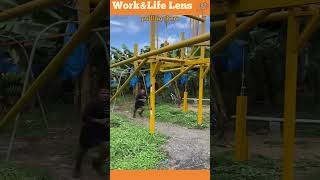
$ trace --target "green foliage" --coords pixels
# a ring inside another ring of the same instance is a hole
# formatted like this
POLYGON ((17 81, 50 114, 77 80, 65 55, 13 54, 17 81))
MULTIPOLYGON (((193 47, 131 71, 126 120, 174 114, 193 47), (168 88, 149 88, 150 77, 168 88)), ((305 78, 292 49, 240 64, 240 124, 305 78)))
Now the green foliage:
POLYGON ((21 93, 23 84, 23 76, 19 74, 13 73, 5 73, 7 74, 2 74, 0 77, 0 102, 2 106, 6 108, 10 106, 14 103, 16 102, 16 101, 19 97, 21 93))
POLYGON ((7 162, 0 162, 0 179, 9 180, 49 180, 49 178, 44 176, 38 175, 35 174, 26 170, 20 169, 13 163, 7 162))
MULTIPOLYGON (((196 112, 194 112, 190 111, 185 113, 182 109, 171 106, 173 105, 167 104, 157 104, 156 107, 156 117, 157 121, 163 122, 167 122, 184 126, 188 128, 198 128, 197 117, 198 116, 196 112)), ((204 113, 203 116, 203 123, 202 128, 207 128, 209 127, 210 119, 209 114, 204 113)), ((149 116, 150 111, 145 111, 145 115, 149 116)))
POLYGON ((111 162, 111 169, 121 169, 125 170, 138 169, 157 169, 159 165, 161 160, 165 159, 166 156, 164 151, 161 149, 161 145, 166 142, 166 137, 157 133, 152 136, 149 134, 149 130, 136 124, 130 122, 127 118, 112 112, 111 117, 111 126, 110 130, 111 138, 110 144, 111 162))
POLYGON ((272 180, 276 180, 280 179, 280 172, 281 172, 279 164, 274 160, 261 156, 253 157, 251 161, 235 162, 232 159, 232 155, 228 153, 217 154, 216 160, 216 164, 214 168, 215 176, 220 180, 272 180))

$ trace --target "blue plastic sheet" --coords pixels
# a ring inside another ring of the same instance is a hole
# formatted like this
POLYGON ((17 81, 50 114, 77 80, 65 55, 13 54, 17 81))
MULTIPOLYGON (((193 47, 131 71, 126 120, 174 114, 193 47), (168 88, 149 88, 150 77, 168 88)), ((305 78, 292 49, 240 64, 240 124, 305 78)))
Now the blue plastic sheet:
MULTIPOLYGON (((72 53, 68 58, 65 63, 63 67, 61 78, 64 80, 72 79, 79 76, 80 74, 83 70, 86 64, 87 54, 88 56, 87 48, 85 43, 80 43, 79 45, 72 53)), ((67 33, 73 33, 77 31, 77 29, 74 23, 70 23, 67 25, 66 32, 67 33)), ((64 44, 65 44, 70 40, 71 36, 65 36, 64 39, 64 44)))
MULTIPOLYGON (((164 76, 163 83, 165 84, 169 82, 172 78, 172 73, 170 72, 166 72, 165 74, 164 72, 164 76)), ((171 84, 170 84, 166 86, 167 88, 171 87, 171 84)))
POLYGON ((15 64, 10 63, 8 63, 12 61, 11 57, 9 55, 6 51, 0 50, 0 73, 19 73, 20 71, 19 66, 15 64))
POLYGON ((186 84, 188 80, 188 75, 186 74, 184 74, 179 78, 178 83, 179 84, 186 84))
POLYGON ((146 87, 149 88, 151 83, 150 80, 150 72, 148 72, 148 74, 146 76, 146 87))
MULTIPOLYGON (((135 76, 131 79, 130 83, 130 87, 132 87, 136 86, 136 85, 138 82, 138 78, 139 77, 135 76)), ((130 71, 130 74, 132 74, 134 70, 133 67, 130 71)))

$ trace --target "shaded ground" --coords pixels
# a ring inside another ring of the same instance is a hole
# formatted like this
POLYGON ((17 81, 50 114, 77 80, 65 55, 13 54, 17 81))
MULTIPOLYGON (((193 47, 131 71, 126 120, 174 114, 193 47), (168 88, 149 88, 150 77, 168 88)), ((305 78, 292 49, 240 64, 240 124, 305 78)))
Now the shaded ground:
MULTIPOLYGON (((74 162, 73 158, 76 151, 80 126, 80 121, 75 119, 75 114, 72 110, 72 105, 61 105, 54 107, 50 107, 50 110, 48 114, 49 124, 49 129, 48 131, 44 128, 42 120, 39 112, 28 113, 22 117, 16 140, 12 150, 11 161, 16 162, 19 167, 30 169, 46 175, 53 180, 72 180, 71 176, 74 162)), ((84 171, 81 180, 98 180, 103 179, 94 172, 91 167, 91 157, 95 156, 97 152, 93 151, 86 156, 83 168, 84 171)), ((1 134, 0 143, 0 158, 5 160, 5 155, 9 143, 11 127, 7 127, 7 132, 1 134)))
MULTIPOLYGON (((305 136, 301 136, 301 135, 296 138, 296 146, 295 180, 314 180, 319 179, 320 171, 320 139, 310 134, 305 134, 305 136)), ((267 158, 269 160, 273 160, 280 168, 280 175, 281 173, 282 159, 283 151, 282 147, 281 137, 276 138, 276 141, 273 137, 271 140, 269 135, 258 135, 252 132, 249 135, 249 158, 256 161, 258 156, 267 158)), ((211 153, 215 156, 219 156, 224 153, 229 152, 232 159, 233 146, 225 148, 219 146, 215 146, 211 148, 211 153)), ((255 169, 254 165, 250 166, 255 169)), ((299 128, 297 131, 299 132, 299 128)))
MULTIPOLYGON (((168 160, 167 165, 169 169, 210 169, 210 132, 209 128, 203 129, 190 129, 173 124, 169 123, 160 122, 156 122, 156 130, 160 133, 170 137, 167 144, 166 143, 163 147, 168 154, 168 160)), ((131 120, 142 124, 149 128, 149 118, 142 118, 137 115, 136 119, 132 119, 132 111, 126 110, 122 107, 116 106, 115 112, 122 114, 126 116, 131 120)), ((128 103, 127 102, 126 107, 132 107, 132 104, 128 103)))

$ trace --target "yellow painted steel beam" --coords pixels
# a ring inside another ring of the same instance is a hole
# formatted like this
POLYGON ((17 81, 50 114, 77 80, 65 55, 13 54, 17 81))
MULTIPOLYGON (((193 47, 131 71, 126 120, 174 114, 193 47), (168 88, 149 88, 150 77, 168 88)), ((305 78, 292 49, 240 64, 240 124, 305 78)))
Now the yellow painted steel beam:
MULTIPOLYGON (((138 44, 134 44, 134 56, 138 56, 138 50, 139 52, 138 44)), ((135 89, 134 96, 138 94, 139 89, 138 82, 135 87, 135 89)), ((134 69, 137 69, 139 64, 138 65, 138 61, 134 61, 134 69)))
POLYGON ((210 63, 210 58, 206 58, 202 59, 189 61, 187 61, 183 64, 186 65, 193 65, 202 64, 206 64, 210 63))
MULTIPOLYGON (((157 76, 150 76, 150 122, 149 127, 150 133, 152 136, 155 132, 155 124, 156 116, 155 118, 156 108, 155 104, 156 98, 156 89, 155 85, 156 79, 155 77, 157 76)), ((155 69, 155 63, 151 63, 150 68, 150 75, 155 69)))
POLYGON ((162 64, 162 63, 163 62, 160 61, 156 62, 154 70, 152 72, 152 76, 156 76, 156 75, 160 69, 160 68, 162 64))
MULTIPOLYGON (((232 2, 231 3, 233 7, 233 11, 236 13, 246 12, 262 10, 271 9, 287 8, 297 6, 301 6, 320 3, 320 0, 257 0, 253 3, 252 4, 252 0, 241 0, 232 2)), ((229 11, 230 7, 227 5, 220 3, 214 3, 214 5, 212 5, 211 12, 212 15, 221 15, 225 14, 229 11)))
POLYGON ((125 87, 131 80, 140 70, 145 63, 146 63, 148 59, 144 59, 138 66, 134 71, 128 78, 121 86, 118 90, 113 96, 111 99, 112 102, 122 91, 125 87))
POLYGON ((197 20, 201 22, 205 22, 205 18, 198 17, 198 16, 189 15, 185 15, 183 16, 188 17, 192 19, 197 20))
MULTIPOLYGON (((180 58, 184 59, 185 55, 185 47, 181 48, 180 58)), ((181 32, 181 41, 185 40, 184 39, 184 32, 181 32)))
POLYGON ((200 35, 180 42, 157 49, 143 54, 136 57, 130 58, 126 60, 120 61, 122 62, 115 63, 110 66, 112 68, 120 65, 125 64, 141 59, 147 58, 151 56, 160 54, 173 50, 188 46, 194 44, 210 40, 210 33, 207 33, 200 35))
POLYGON ((299 23, 294 14, 293 9, 289 14, 287 26, 287 39, 286 62, 285 89, 284 108, 283 140, 284 144, 283 149, 283 153, 282 180, 294 180, 294 159, 295 147, 294 149, 295 141, 295 131, 296 109, 296 96, 297 80, 297 76, 298 56, 297 45, 299 34, 299 23))
POLYGON ((312 35, 317 29, 319 27, 320 19, 320 15, 319 13, 315 15, 314 15, 308 23, 304 30, 301 34, 299 38, 298 43, 297 50, 299 50, 305 46, 305 45, 308 41, 312 35))
POLYGON ((210 69, 210 64, 205 70, 203 74, 204 79, 205 78, 210 69))
POLYGON ((203 82, 204 78, 203 76, 204 68, 201 64, 199 71, 199 82, 198 103, 198 126, 201 126, 202 124, 202 107, 203 109, 202 105, 203 91, 203 82))
POLYGON ((173 78, 168 82, 157 90, 155 93, 156 95, 158 93, 165 88, 167 87, 165 86, 167 86, 173 82, 186 72, 193 68, 194 65, 192 65, 188 67, 182 71, 173 78))
POLYGON ((220 40, 211 47, 211 53, 215 54, 218 50, 223 48, 229 43, 238 35, 242 32, 246 31, 253 27, 263 20, 267 15, 271 13, 271 11, 267 10, 262 10, 258 12, 253 16, 243 23, 226 35, 220 40))
POLYGON ((183 106, 183 110, 184 112, 188 112, 188 102, 187 104, 188 100, 187 98, 188 96, 188 92, 185 91, 184 93, 183 106))
POLYGON ((65 0, 34 0, 29 2, 28 2, 4 11, 0 12, 0 22, 2 22, 10 19, 19 17, 32 12, 39 9, 43 8, 48 7, 55 4, 61 3, 65 0))
POLYGON ((160 60, 164 60, 170 62, 185 62, 185 60, 177 58, 163 57, 159 57, 160 60))
POLYGON ((236 114, 236 118, 235 137, 235 142, 234 157, 236 161, 240 161, 247 160, 248 158, 248 143, 246 119, 247 111, 247 96, 238 96, 237 99, 236 114))
MULTIPOLYGON (((170 69, 160 69, 160 72, 168 72, 177 71, 181 71, 184 69, 182 68, 174 68, 170 69)), ((199 65, 194 65, 192 69, 198 68, 201 66, 199 65)))
POLYGON ((78 45, 90 32, 92 27, 94 27, 102 17, 106 16, 106 11, 107 4, 106 6, 107 1, 101 1, 99 4, 91 14, 84 22, 75 33, 71 38, 69 42, 64 46, 50 62, 49 64, 32 84, 25 94, 21 97, 0 122, 0 127, 6 122, 12 119, 21 111, 23 107, 38 91, 42 87, 49 81, 52 76, 59 71, 59 69, 64 63, 67 58, 78 45))

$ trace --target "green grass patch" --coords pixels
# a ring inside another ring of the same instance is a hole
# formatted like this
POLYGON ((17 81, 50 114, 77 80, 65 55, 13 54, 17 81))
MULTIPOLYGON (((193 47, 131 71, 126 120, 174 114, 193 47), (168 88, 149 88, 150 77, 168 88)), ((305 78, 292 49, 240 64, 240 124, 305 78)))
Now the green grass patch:
POLYGON ((221 153, 216 156, 216 164, 214 168, 214 172, 215 179, 224 180, 279 180, 281 171, 279 162, 262 156, 256 156, 252 157, 250 161, 237 162, 233 162, 231 153, 221 153))
POLYGON ((30 171, 23 169, 18 168, 15 163, 9 162, 0 161, 0 179, 11 180, 49 180, 49 178, 38 173, 30 171))
MULTIPOLYGON (((197 121, 198 117, 198 113, 196 112, 189 111, 185 113, 182 109, 175 107, 171 104, 157 104, 156 107, 156 117, 157 121, 166 122, 167 122, 180 125, 189 128, 198 128, 198 123, 197 121)), ((207 128, 211 125, 209 125, 210 121, 210 115, 207 113, 203 113, 203 121, 202 128, 207 128)), ((150 112, 149 111, 145 111, 145 115, 149 117, 150 112)))
POLYGON ((137 169, 141 170, 152 169, 158 169, 161 161, 166 158, 166 153, 162 150, 161 145, 167 142, 167 137, 156 133, 152 137, 149 133, 149 130, 137 124, 130 122, 126 117, 119 115, 115 113, 111 113, 110 144, 111 161, 110 164, 112 169, 117 169, 128 170, 137 169))

